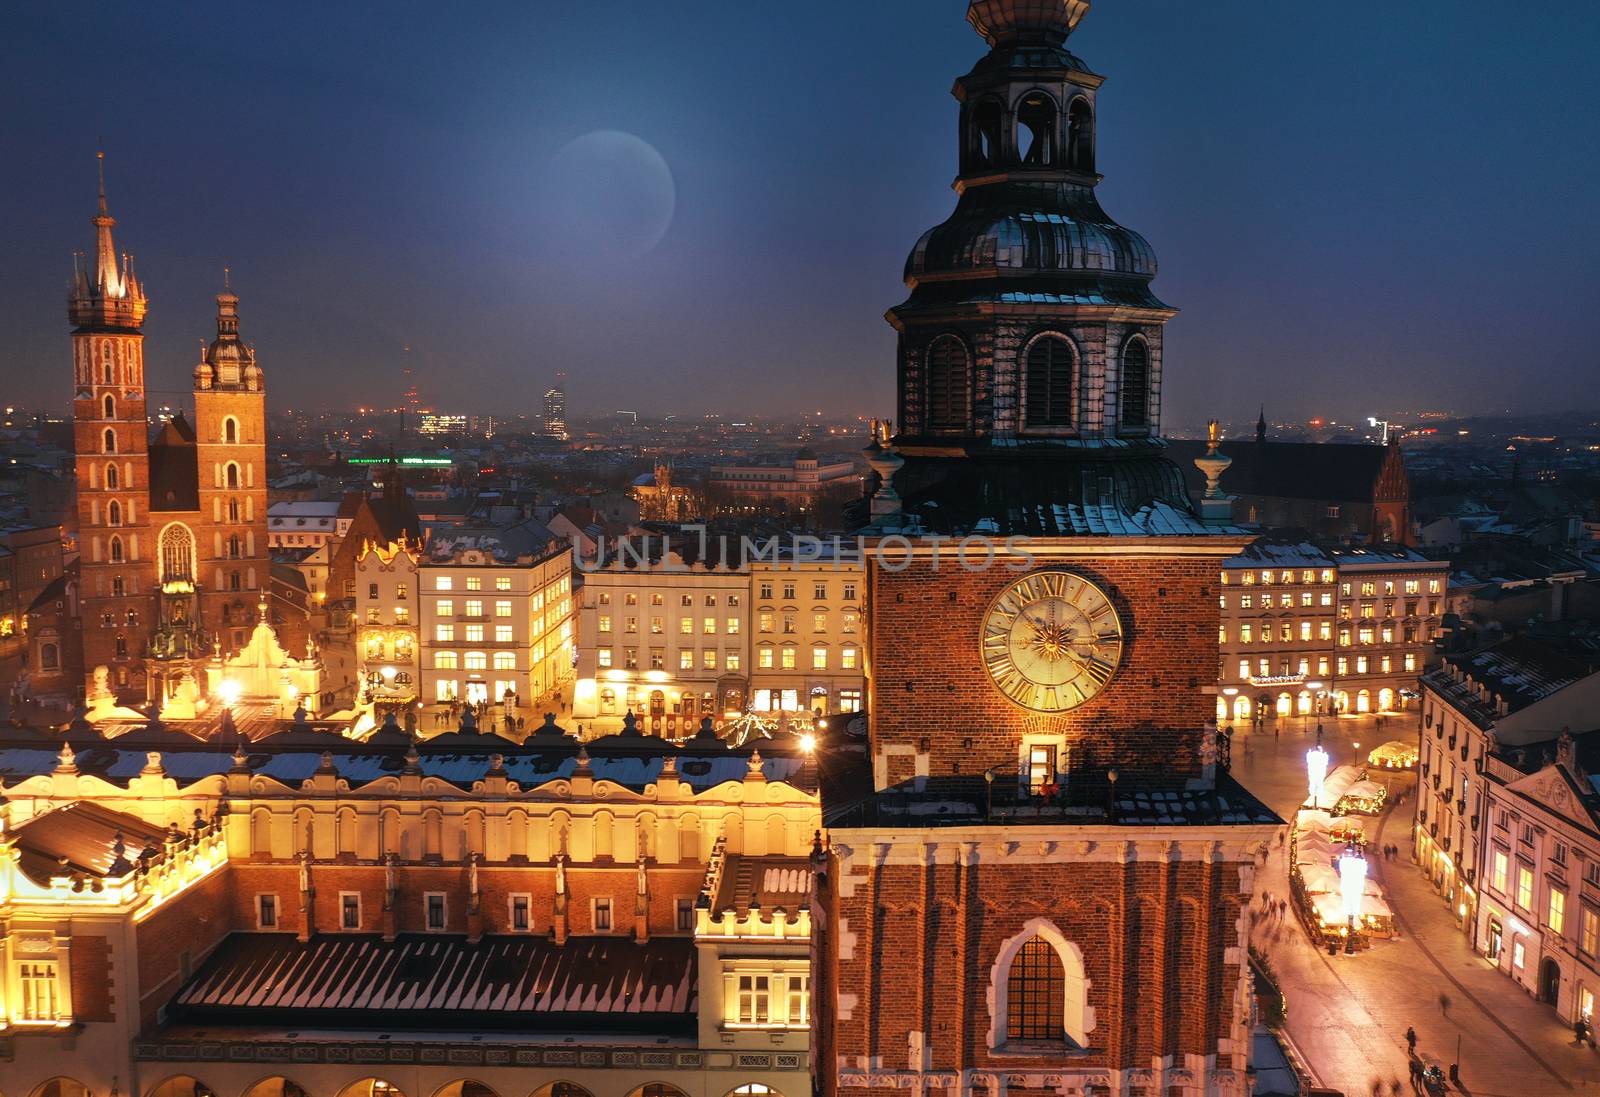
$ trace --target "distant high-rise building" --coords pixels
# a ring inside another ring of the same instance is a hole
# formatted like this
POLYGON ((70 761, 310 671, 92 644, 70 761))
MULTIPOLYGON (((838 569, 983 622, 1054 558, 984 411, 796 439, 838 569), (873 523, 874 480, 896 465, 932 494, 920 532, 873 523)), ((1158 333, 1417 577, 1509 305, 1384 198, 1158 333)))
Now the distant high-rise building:
POLYGON ((565 390, 566 376, 565 371, 556 373, 555 384, 544 395, 543 430, 544 436, 565 440, 569 437, 566 419, 565 390))

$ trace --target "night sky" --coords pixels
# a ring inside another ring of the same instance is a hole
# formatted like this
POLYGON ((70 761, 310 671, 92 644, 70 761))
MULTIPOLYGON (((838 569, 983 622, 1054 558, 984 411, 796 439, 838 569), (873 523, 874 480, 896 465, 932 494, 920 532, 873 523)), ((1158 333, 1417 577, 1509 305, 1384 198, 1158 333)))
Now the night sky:
MULTIPOLYGON (((918 235, 952 209, 956 107, 948 88, 984 51, 958 0, 537 3, 501 4, 7 4, 0 11, 0 333, 4 400, 68 407, 66 291, 73 251, 92 247, 95 148, 103 138, 119 247, 133 252, 152 299, 146 354, 152 398, 184 392, 227 264, 276 408, 395 403, 407 344, 427 403, 475 413, 530 411, 557 369, 568 371, 570 414, 802 410, 892 414, 893 334, 881 314, 902 299, 901 264, 918 235)), ((1108 81, 1099 99, 1101 201, 1112 216, 1149 237, 1163 265, 1155 290, 1184 312, 1168 327, 1166 425, 1268 409, 1275 418, 1428 408, 1525 411, 1594 405, 1599 245, 1600 4, 1549 0, 1519 9, 1497 0, 1348 0, 1340 5, 1269 0, 1097 0, 1071 48, 1108 81)))

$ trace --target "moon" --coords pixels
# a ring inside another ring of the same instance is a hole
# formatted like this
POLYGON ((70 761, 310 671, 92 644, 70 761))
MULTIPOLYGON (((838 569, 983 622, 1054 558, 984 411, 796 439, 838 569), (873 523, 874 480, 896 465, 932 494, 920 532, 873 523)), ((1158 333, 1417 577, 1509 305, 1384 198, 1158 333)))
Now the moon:
POLYGON ((560 147, 548 162, 539 211, 548 245, 563 256, 580 262, 596 259, 630 259, 645 256, 658 245, 671 226, 676 204, 676 188, 671 170, 659 151, 639 136, 618 130, 598 130, 583 135, 560 147))

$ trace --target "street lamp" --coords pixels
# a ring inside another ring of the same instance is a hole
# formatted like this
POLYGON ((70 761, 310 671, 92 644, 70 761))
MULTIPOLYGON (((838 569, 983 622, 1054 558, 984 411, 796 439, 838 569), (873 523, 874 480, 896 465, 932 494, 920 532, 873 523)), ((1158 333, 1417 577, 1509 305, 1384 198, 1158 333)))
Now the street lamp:
POLYGON ((1322 745, 1323 729, 1318 724, 1316 744, 1306 755, 1309 799, 1314 810, 1318 808, 1329 766, 1329 755, 1322 745))

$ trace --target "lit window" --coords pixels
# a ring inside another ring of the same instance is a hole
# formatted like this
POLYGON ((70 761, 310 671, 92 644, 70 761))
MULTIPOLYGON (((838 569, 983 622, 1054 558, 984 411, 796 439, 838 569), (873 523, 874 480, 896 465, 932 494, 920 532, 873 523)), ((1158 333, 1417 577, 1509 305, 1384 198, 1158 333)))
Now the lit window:
POLYGON ((508 591, 512 589, 511 578, 502 576, 495 579, 495 589, 498 591, 508 591))
POLYGON ((481 599, 467 599, 464 604, 464 611, 467 617, 480 617, 484 615, 483 607, 485 606, 481 599))
POLYGON ((740 1024, 763 1025, 770 1023, 770 976, 763 974, 741 974, 737 982, 737 1017, 740 1024))
POLYGON ((796 665, 796 649, 793 647, 784 647, 781 651, 780 665, 781 669, 795 669, 796 665))
POLYGON ((494 638, 496 643, 509 643, 513 642, 514 638, 513 626, 509 625, 496 625, 494 631, 494 638))
POLYGON ((852 646, 841 648, 840 655, 840 663, 841 669, 850 670, 857 669, 858 663, 858 649, 852 646))
POLYGON ((1508 875, 1508 856, 1505 852, 1496 850, 1493 855, 1491 881, 1493 888, 1501 893, 1505 893, 1508 875))
POLYGON ((18 1019, 30 1021, 51 1021, 59 1019, 58 966, 55 962, 32 961, 21 963, 18 967, 21 997, 18 1019))
POLYGON ((1555 934, 1562 934, 1564 927, 1565 903, 1565 894, 1562 890, 1552 887, 1549 893, 1546 923, 1555 934))
POLYGON ((453 589, 453 577, 444 575, 436 576, 435 583, 435 589, 439 591, 447 591, 453 589))
POLYGON ((827 632, 827 613, 815 613, 813 616, 813 632, 827 632))
POLYGON ((815 670, 822 670, 827 668, 827 649, 824 647, 814 647, 812 650, 812 657, 811 668, 815 670))
POLYGON ((1518 865, 1516 904, 1525 909, 1531 910, 1533 906, 1533 872, 1529 867, 1518 865))
POLYGON ((435 630, 435 640, 439 642, 454 642, 455 638, 455 630, 453 624, 445 624, 441 623, 436 625, 435 630))
POLYGON ((466 642, 483 642, 485 635, 485 627, 481 624, 469 624, 465 626, 465 638, 466 642))
POLYGON ((680 650, 679 669, 685 671, 694 669, 694 650, 680 650))
POLYGON ((715 635, 717 631, 716 622, 716 618, 707 616, 702 619, 702 634, 707 635, 715 635))
POLYGON ((508 651, 494 652, 493 659, 493 668, 498 671, 511 670, 516 669, 516 654, 508 651))
POLYGON ((612 618, 608 615, 602 615, 598 617, 598 631, 602 633, 610 633, 612 630, 612 618))
POLYGON ((740 670, 741 662, 740 654, 736 652, 727 652, 725 659, 725 670, 732 672, 736 672, 740 670))
POLYGON ((1589 955, 1595 956, 1600 945, 1600 917, 1592 908, 1582 907, 1581 915, 1580 948, 1589 955))
POLYGON ((706 649, 702 654, 702 669, 709 671, 714 671, 717 666, 717 652, 712 649, 706 649))
POLYGON ((613 664, 613 654, 611 649, 607 648, 603 648, 597 650, 597 658, 598 666, 602 668, 610 668, 613 664))
POLYGON ((774 652, 772 648, 768 647, 764 647, 758 650, 758 667, 762 669, 770 669, 774 667, 774 652))
POLYGON ((435 652, 434 661, 434 665, 436 669, 446 669, 453 670, 458 668, 458 654, 454 652, 442 652, 435 652))
POLYGON ((454 604, 453 600, 447 599, 441 599, 436 601, 435 611, 438 616, 445 617, 454 615, 454 604))
POLYGON ((686 616, 680 618, 679 629, 680 634, 685 635, 693 635, 693 618, 686 616))
POLYGON ((467 651, 464 656, 464 667, 468 670, 480 670, 487 669, 487 653, 480 651, 467 651))
POLYGON ((465 586, 468 591, 478 591, 482 589, 482 578, 479 576, 468 576, 465 581, 465 586))

